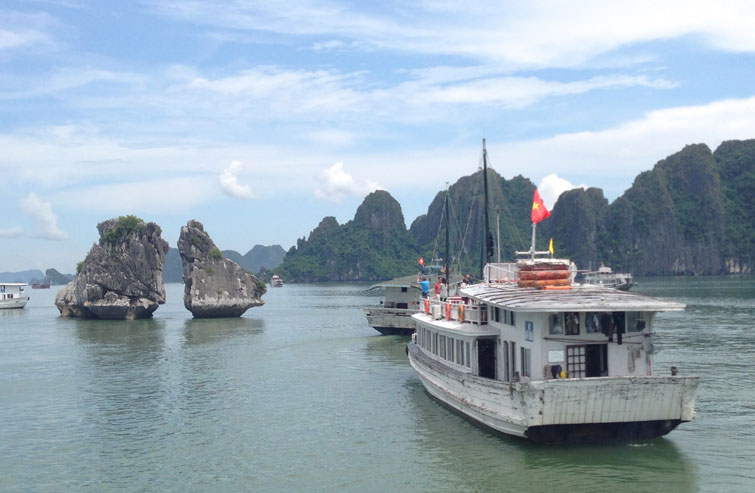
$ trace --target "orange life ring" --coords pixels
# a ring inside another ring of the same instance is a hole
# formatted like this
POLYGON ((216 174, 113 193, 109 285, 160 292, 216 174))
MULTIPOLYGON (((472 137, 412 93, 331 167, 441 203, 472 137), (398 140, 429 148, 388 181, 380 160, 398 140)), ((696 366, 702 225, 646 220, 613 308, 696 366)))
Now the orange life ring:
POLYGON ((424 301, 424 308, 425 314, 429 314, 430 312, 430 303, 429 298, 425 298, 424 301))
POLYGON ((446 304, 446 318, 447 320, 451 320, 451 304, 452 303, 448 302, 446 304))
POLYGON ((464 306, 463 304, 459 304, 458 307, 458 320, 460 321, 464 321, 464 306))

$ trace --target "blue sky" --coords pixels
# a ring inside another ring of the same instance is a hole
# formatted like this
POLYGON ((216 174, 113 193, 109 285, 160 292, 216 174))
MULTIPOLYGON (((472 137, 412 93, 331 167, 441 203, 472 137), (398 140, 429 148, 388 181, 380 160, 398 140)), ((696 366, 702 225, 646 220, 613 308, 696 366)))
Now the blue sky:
POLYGON ((755 5, 750 2, 468 1, 432 0, 418 2, 147 0, 137 1, 5 0, 0 5, 0 237, 0 271, 55 268, 69 274, 97 240, 96 223, 111 217, 132 213, 162 226, 164 238, 174 247, 182 224, 197 218, 221 248, 245 252, 256 244, 279 244, 287 249, 329 215, 348 222, 367 193, 379 188, 387 190, 401 203, 407 226, 425 210, 438 190, 477 169, 482 136, 486 137, 492 166, 507 179, 522 174, 536 183, 549 207, 561 191, 577 186, 600 186, 610 201, 623 194, 637 174, 689 143, 705 143, 714 149, 722 140, 755 138, 755 5))

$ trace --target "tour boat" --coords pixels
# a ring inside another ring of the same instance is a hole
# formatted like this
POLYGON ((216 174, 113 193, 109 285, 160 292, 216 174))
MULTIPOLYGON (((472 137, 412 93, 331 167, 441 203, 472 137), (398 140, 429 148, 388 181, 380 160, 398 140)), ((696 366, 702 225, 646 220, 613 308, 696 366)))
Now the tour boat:
POLYGON ((282 287, 283 285, 283 280, 276 274, 274 274, 271 278, 271 286, 274 287, 282 287))
POLYGON ((384 290, 385 294, 379 305, 363 308, 369 324, 383 335, 410 335, 414 332, 415 326, 411 316, 421 311, 422 301, 420 288, 416 280, 417 276, 407 276, 376 284, 370 287, 368 291, 377 290, 384 290))
MULTIPOLYGON (((410 316, 423 310, 424 302, 416 274, 378 283, 371 286, 367 291, 384 290, 384 296, 381 300, 379 306, 372 306, 364 308, 368 324, 383 335, 411 335, 415 330, 415 323, 410 316)), ((420 275, 426 276, 431 289, 441 275, 441 265, 422 265, 420 275)))
POLYGON ((29 285, 26 283, 0 283, 0 309, 19 309, 24 308, 30 298, 24 295, 24 288, 29 285))
POLYGON ((587 272, 583 274, 583 283, 622 290, 629 290, 634 284, 632 275, 627 273, 614 273, 611 268, 601 265, 597 271, 587 272))
MULTIPOLYGON (((413 315, 416 331, 407 347, 409 361, 427 392, 447 407, 492 430, 544 443, 596 443, 643 440, 660 436, 693 419, 698 376, 680 376, 676 367, 659 369, 654 366, 654 323, 659 312, 684 310, 683 304, 618 290, 573 283, 576 268, 567 260, 552 258, 552 252, 534 251, 535 222, 533 213, 533 245, 525 256, 509 263, 490 263, 489 254, 482 271, 483 282, 460 288, 458 296, 429 302, 421 313, 413 315)), ((483 142, 483 163, 486 155, 483 142)))

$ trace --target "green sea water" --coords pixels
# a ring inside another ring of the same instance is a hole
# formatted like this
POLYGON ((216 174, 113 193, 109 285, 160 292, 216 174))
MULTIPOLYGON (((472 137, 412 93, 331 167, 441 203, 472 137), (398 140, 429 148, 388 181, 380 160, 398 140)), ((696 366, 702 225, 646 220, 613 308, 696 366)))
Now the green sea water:
POLYGON ((544 446, 485 432, 430 400, 405 359, 406 337, 381 336, 368 326, 361 307, 379 302, 362 284, 289 285, 267 291, 264 306, 249 310, 241 319, 194 320, 182 304, 182 284, 167 285, 168 300, 149 321, 93 321, 60 318, 53 302, 56 289, 28 291, 32 299, 24 310, 0 310, 0 492, 31 491, 548 491, 755 491, 755 279, 750 277, 640 278, 636 291, 687 303, 686 312, 661 314, 656 322, 660 351, 656 357, 656 373, 677 365, 681 373, 700 375, 696 420, 682 425, 668 436, 645 443, 602 446, 544 446))

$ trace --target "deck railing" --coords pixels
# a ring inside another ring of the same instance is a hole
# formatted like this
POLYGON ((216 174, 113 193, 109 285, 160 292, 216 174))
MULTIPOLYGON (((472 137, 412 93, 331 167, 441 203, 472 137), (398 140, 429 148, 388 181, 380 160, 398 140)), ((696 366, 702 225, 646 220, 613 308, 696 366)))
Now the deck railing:
POLYGON ((499 263, 495 264, 487 264, 484 269, 484 277, 487 282, 492 283, 516 282, 518 279, 518 267, 516 263, 499 263))
POLYGON ((478 325, 483 325, 487 324, 487 306, 475 303, 465 302, 463 298, 459 297, 450 297, 444 300, 433 299, 429 301, 426 312, 437 319, 455 320, 478 325))

